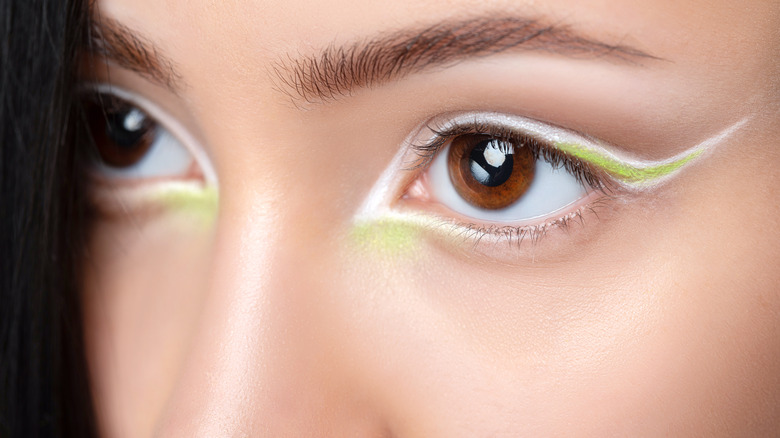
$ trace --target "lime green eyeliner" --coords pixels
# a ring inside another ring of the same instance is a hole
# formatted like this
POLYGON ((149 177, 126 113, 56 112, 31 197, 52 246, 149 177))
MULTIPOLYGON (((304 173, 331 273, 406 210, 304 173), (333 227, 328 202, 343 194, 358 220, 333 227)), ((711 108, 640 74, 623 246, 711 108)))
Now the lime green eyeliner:
POLYGON ((586 148, 578 144, 568 143, 556 143, 555 148, 573 157, 588 163, 600 169, 619 181, 630 185, 635 184, 646 184, 673 174, 689 163, 701 156, 704 150, 698 149, 684 153, 682 157, 658 163, 642 164, 631 164, 586 148))
POLYGON ((453 127, 490 125, 499 127, 504 130, 523 134, 547 144, 570 157, 583 161, 602 171, 617 182, 629 188, 645 188, 667 179, 701 158, 711 149, 744 125, 748 119, 741 120, 702 142, 670 158, 657 161, 648 161, 619 157, 614 147, 561 128, 523 117, 494 113, 470 113, 456 116, 440 124, 442 131, 450 131, 453 127))
MULTIPOLYGON (((379 253, 404 254, 414 251, 419 241, 418 236, 427 229, 439 228, 447 235, 467 235, 472 229, 455 225, 450 220, 426 214, 421 211, 400 211, 395 207, 399 196, 408 196, 409 178, 401 174, 409 171, 409 163, 420 157, 419 150, 408 146, 436 144, 447 133, 468 131, 472 129, 481 132, 483 126, 487 132, 496 127, 500 131, 529 137, 577 161, 587 164, 628 191, 642 191, 650 189, 675 176, 692 164, 702 159, 746 124, 750 118, 742 119, 716 134, 674 156, 663 160, 649 161, 628 158, 613 146, 574 132, 538 121, 518 116, 483 112, 445 115, 424 124, 407 139, 405 145, 379 179, 355 217, 351 237, 361 247, 371 249, 379 253)), ((530 229, 542 229, 554 222, 536 223, 532 222, 526 226, 530 229)), ((430 148, 437 153, 447 153, 442 150, 430 148)), ((523 226, 510 221, 509 225, 519 227, 523 226)))

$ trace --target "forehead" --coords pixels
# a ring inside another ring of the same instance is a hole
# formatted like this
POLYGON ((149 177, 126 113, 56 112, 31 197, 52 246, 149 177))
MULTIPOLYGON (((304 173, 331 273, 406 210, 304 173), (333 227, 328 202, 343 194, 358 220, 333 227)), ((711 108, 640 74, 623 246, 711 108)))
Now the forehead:
POLYGON ((300 0, 269 1, 243 0, 228 1, 200 0, 183 1, 179 0, 101 0, 97 3, 101 14, 120 20, 125 24, 152 37, 162 45, 177 49, 194 48, 220 50, 230 53, 250 53, 258 58, 281 52, 316 50, 327 44, 341 42, 409 26, 423 26, 449 19, 462 19, 475 16, 508 15, 542 19, 553 24, 570 26, 603 40, 636 44, 643 48, 652 48, 654 53, 664 58, 681 45, 711 54, 734 55, 759 39, 778 38, 777 25, 780 6, 769 1, 733 2, 727 0, 695 1, 656 0, 651 2, 637 2, 629 0, 584 0, 513 1, 445 0, 374 2, 351 0, 330 0, 322 1, 300 0))

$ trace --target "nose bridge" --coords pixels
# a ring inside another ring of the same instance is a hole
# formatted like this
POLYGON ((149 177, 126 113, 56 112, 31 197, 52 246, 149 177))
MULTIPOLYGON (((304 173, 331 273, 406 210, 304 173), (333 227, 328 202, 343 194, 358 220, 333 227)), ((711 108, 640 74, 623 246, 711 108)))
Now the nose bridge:
POLYGON ((320 278, 309 259, 315 252, 301 250, 295 226, 286 221, 282 210, 269 208, 274 202, 244 199, 234 204, 229 199, 222 208, 215 243, 210 286, 200 315, 187 359, 158 430, 158 436, 280 436, 321 435, 325 426, 338 436, 345 430, 362 435, 378 435, 367 430, 374 427, 363 407, 349 407, 350 401, 361 398, 348 383, 339 367, 339 347, 323 327, 327 322, 326 309, 316 304, 327 296, 328 280, 320 278))
POLYGON ((269 277, 272 239, 263 233, 265 222, 271 223, 264 216, 248 211, 242 214, 221 214, 216 235, 208 290, 193 336, 188 357, 183 366, 173 395, 169 401, 166 415, 161 420, 158 436, 230 436, 244 428, 243 423, 249 418, 258 393, 267 392, 260 368, 268 365, 270 330, 268 315, 268 293, 263 284, 269 277))

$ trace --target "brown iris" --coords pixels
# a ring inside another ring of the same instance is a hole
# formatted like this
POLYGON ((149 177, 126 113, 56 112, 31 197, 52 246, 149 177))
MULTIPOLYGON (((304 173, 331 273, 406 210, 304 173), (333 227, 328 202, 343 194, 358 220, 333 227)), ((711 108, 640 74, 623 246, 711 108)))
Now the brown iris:
POLYGON ((509 141, 485 135, 462 135, 453 140, 449 150, 448 163, 450 178, 457 192, 468 202, 476 207, 487 209, 499 209, 507 207, 519 199, 528 189, 533 179, 536 161, 530 148, 515 144, 509 141))
POLYGON ((149 150, 153 143, 156 125, 149 116, 136 107, 109 97, 102 97, 101 102, 93 101, 85 102, 85 110, 89 123, 92 136, 100 158, 106 165, 117 168, 127 168, 139 162, 149 150))

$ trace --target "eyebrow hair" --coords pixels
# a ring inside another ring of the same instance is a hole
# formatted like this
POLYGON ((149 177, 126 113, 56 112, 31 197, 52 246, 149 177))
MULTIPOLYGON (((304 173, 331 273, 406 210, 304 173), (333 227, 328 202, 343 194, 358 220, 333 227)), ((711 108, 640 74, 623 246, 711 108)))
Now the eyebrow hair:
POLYGON ((301 100, 308 103, 327 102, 349 95, 357 88, 371 87, 434 67, 449 67, 467 59, 484 57, 514 50, 551 52, 575 58, 607 58, 614 61, 634 63, 641 59, 661 59, 635 48, 621 44, 608 44, 575 32, 563 25, 545 24, 537 19, 512 17, 500 18, 488 17, 452 22, 442 22, 419 30, 400 30, 372 39, 341 46, 331 45, 317 55, 294 58, 290 55, 271 66, 277 80, 277 87, 295 102, 301 100))
POLYGON ((182 77, 177 71, 174 62, 156 45, 149 39, 115 20, 95 14, 90 27, 86 48, 88 53, 113 61, 120 66, 137 73, 152 81, 164 86, 175 93, 183 88, 184 84, 182 77))
MULTIPOLYGON (((273 64, 277 88, 294 101, 302 100, 308 103, 331 101, 351 94, 355 89, 375 86, 435 67, 448 67, 470 58, 480 58, 513 50, 551 52, 575 58, 607 58, 617 61, 633 63, 641 59, 659 60, 659 58, 633 47, 621 44, 608 44, 571 31, 567 26, 546 24, 537 19, 516 17, 494 18, 490 16, 460 21, 438 23, 420 30, 406 29, 397 31, 372 39, 337 47, 334 43, 316 56, 305 56, 296 59, 289 55, 273 64)), ((100 56, 166 87, 175 93, 184 88, 184 81, 175 64, 164 52, 148 38, 115 20, 97 15, 89 29, 87 52, 100 56)))

